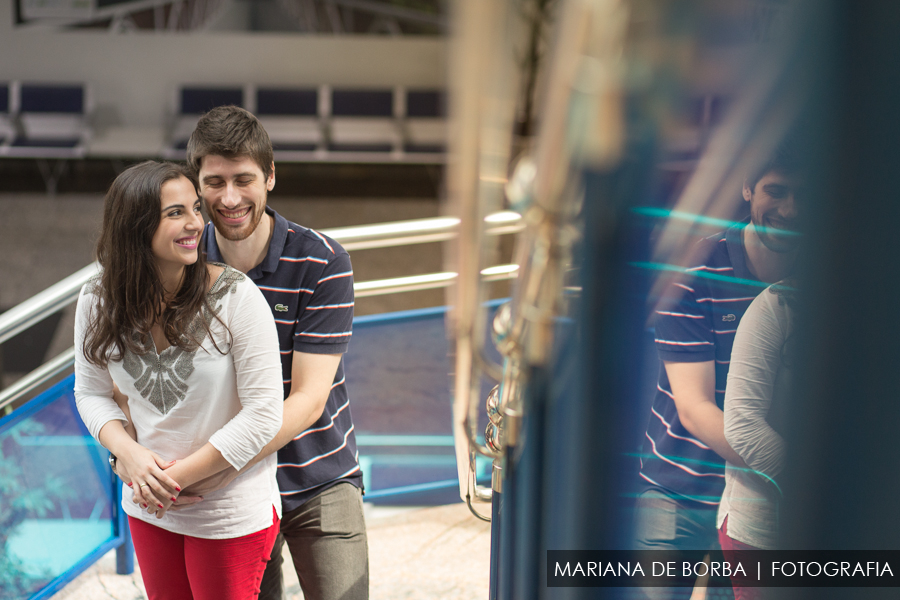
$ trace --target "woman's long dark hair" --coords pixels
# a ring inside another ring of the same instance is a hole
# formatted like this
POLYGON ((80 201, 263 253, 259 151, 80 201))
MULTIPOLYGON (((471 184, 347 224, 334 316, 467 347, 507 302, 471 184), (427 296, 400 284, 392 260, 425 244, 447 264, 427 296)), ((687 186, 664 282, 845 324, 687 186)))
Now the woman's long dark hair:
MULTIPOLYGON (((182 283, 173 298, 167 298, 152 249, 152 239, 161 221, 160 191, 165 183, 182 177, 191 178, 185 169, 173 163, 147 161, 128 168, 117 177, 106 194, 101 235, 97 244, 96 255, 102 269, 97 293, 100 299, 88 326, 83 346, 84 354, 89 362, 104 367, 112 360, 120 360, 126 350, 139 354, 146 354, 150 328, 159 322, 169 344, 187 349, 196 347, 199 343, 192 332, 191 322, 207 303, 206 296, 209 285, 209 275, 203 251, 198 253, 198 261, 185 267, 182 283)), ((209 333, 207 319, 202 319, 205 334, 209 333)))

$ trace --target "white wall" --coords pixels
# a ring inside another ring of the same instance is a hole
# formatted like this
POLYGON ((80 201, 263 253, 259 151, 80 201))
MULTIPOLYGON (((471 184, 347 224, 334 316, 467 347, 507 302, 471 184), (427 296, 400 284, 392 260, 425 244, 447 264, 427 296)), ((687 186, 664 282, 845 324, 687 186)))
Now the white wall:
POLYGON ((310 85, 327 84, 354 86, 445 86, 447 42, 444 38, 412 37, 400 39, 370 36, 321 36, 254 33, 206 32, 172 34, 147 32, 115 34, 99 31, 56 32, 12 26, 12 0, 0 0, 0 81, 86 81, 92 85, 97 125, 162 126, 171 107, 175 91, 180 84, 193 83, 310 85))

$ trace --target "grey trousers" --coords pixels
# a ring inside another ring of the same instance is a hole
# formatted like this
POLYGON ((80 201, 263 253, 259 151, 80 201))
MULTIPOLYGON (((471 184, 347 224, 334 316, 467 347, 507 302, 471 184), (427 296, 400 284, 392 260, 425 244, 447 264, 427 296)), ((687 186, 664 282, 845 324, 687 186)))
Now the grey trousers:
MULTIPOLYGON (((650 488, 639 495, 636 505, 634 550, 667 550, 671 551, 719 549, 718 534, 715 524, 717 507, 706 508, 701 505, 688 505, 675 496, 662 489, 650 488)), ((690 588, 640 588, 644 598, 651 600, 688 600, 694 591, 690 588)), ((712 597, 725 599, 733 597, 730 586, 714 590, 718 595, 712 597)))
POLYGON ((284 593, 282 570, 283 558, 281 553, 286 541, 306 600, 366 600, 368 596, 368 550, 361 491, 351 483, 340 483, 321 493, 293 511, 283 514, 279 534, 276 540, 261 583, 260 600, 282 600, 284 593))

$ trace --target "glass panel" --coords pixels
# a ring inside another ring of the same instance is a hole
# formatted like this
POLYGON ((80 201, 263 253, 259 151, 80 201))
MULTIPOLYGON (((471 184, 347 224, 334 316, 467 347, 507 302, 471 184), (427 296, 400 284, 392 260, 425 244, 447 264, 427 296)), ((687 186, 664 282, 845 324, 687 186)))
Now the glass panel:
POLYGON ((116 536, 115 527, 116 510, 112 476, 106 463, 107 452, 87 433, 76 411, 72 389, 74 379, 70 376, 0 423, 0 580, 0 597, 11 600, 29 597, 116 536))
MULTIPOLYGON (((345 364, 360 455, 368 501, 372 503, 429 505, 459 502, 458 482, 452 430, 452 416, 450 390, 452 367, 446 333, 445 307, 356 318, 354 325, 354 336, 345 364)), ((479 461, 478 479, 490 477, 490 461, 479 461)), ((489 387, 486 383, 481 396, 487 397, 489 387)), ((484 430, 486 417, 479 430, 484 430)), ((495 353, 491 360, 499 361, 495 353)))

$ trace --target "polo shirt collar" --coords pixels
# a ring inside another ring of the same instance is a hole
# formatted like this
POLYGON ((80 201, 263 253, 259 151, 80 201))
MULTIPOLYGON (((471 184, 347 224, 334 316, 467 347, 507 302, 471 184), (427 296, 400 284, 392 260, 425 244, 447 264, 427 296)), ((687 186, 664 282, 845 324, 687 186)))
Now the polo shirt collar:
MULTIPOLYGON (((273 273, 278 266, 286 242, 289 222, 267 205, 264 212, 274 218, 273 233, 266 256, 261 263, 246 274, 252 279, 257 279, 265 273, 273 273)), ((207 238, 206 249, 208 261, 225 263, 218 247, 213 224, 209 222, 207 230, 207 238)))
POLYGON ((725 233, 726 244, 728 253, 734 271, 734 276, 741 279, 757 280, 757 278, 752 274, 747 265, 747 258, 743 240, 743 231, 750 221, 749 217, 727 229, 725 233))

